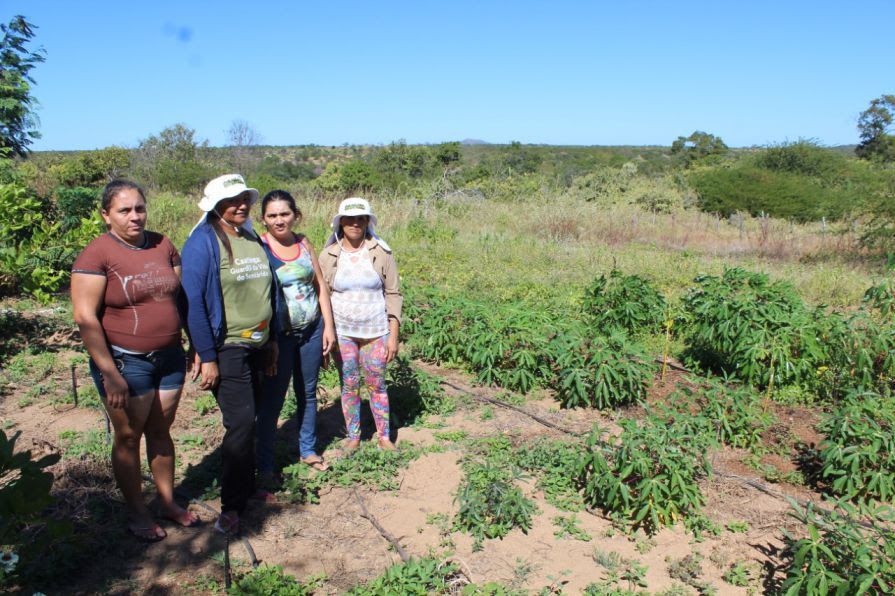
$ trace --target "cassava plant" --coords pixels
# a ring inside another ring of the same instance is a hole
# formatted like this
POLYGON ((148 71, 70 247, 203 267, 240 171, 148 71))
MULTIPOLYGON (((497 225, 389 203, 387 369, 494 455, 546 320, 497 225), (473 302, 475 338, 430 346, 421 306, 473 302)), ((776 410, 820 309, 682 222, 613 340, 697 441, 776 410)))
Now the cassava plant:
POLYGON ((706 440, 703 435, 685 430, 657 419, 648 418, 641 422, 630 419, 618 421, 623 430, 619 436, 609 436, 606 430, 598 427, 589 436, 579 471, 579 477, 586 503, 605 511, 621 523, 631 524, 632 529, 642 528, 651 536, 664 526, 669 526, 690 516, 698 517, 705 500, 697 481, 711 471, 705 455, 706 440))
POLYGON ((877 500, 891 502, 895 497, 895 401, 872 392, 853 392, 834 410, 825 417, 817 429, 826 436, 818 445, 819 470, 816 477, 827 486, 834 495, 858 501, 877 500))
POLYGON ((614 268, 608 276, 602 275, 598 276, 585 291, 582 306, 589 325, 594 332, 605 336, 620 330, 632 336, 659 332, 666 318, 667 305, 663 296, 645 279, 636 275, 626 275, 614 268))

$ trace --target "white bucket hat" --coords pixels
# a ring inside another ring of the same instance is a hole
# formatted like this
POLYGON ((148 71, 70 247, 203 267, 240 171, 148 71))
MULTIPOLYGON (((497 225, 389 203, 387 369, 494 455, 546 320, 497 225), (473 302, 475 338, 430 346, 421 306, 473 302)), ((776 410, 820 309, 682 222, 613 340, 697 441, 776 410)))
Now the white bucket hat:
POLYGON ((343 216, 368 216, 369 220, 366 232, 381 242, 383 241, 375 234, 374 228, 377 222, 377 218, 373 212, 368 201, 360 197, 350 197, 342 201, 339 206, 338 212, 333 218, 331 226, 332 228, 332 233, 324 246, 329 246, 337 241, 341 230, 340 225, 340 221, 343 216))
MULTIPOLYGON (((250 208, 258 199, 260 194, 257 189, 247 187, 243 177, 238 174, 226 174, 211 180, 204 188, 203 196, 197 206, 204 212, 191 231, 190 235, 201 225, 207 221, 207 214, 215 209, 217 204, 223 200, 235 197, 245 192, 250 193, 249 204, 250 208)), ((252 220, 250 216, 242 226, 248 233, 254 235, 252 220)))
POLYGON ((223 200, 235 197, 245 192, 250 192, 250 206, 256 202, 259 197, 259 193, 256 189, 247 187, 243 177, 238 174, 227 174, 218 177, 210 181, 205 187, 203 196, 198 204, 199 208, 206 213, 213 210, 218 203, 223 200))

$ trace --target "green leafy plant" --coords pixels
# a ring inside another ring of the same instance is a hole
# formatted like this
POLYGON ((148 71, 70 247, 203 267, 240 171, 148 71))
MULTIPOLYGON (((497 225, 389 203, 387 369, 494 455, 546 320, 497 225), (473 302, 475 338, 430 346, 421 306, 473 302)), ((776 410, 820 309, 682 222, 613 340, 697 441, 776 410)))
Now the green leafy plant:
POLYGON ((606 437, 606 430, 597 427, 587 439, 587 449, 582 459, 579 479, 583 487, 585 501, 592 506, 599 507, 621 522, 631 524, 634 529, 642 528, 650 535, 655 534, 660 528, 699 514, 705 499, 698 486, 698 480, 709 473, 710 468, 705 456, 706 439, 701 435, 662 421, 648 418, 642 423, 632 420, 620 420, 622 435, 606 437))
POLYGON ((312 596, 322 585, 326 577, 316 576, 304 581, 299 581, 294 577, 284 573, 281 566, 272 566, 264 564, 240 576, 229 589, 228 594, 242 596, 280 595, 287 596, 312 596))
POLYGON ((204 416, 216 410, 217 408, 217 403, 215 397, 209 393, 202 393, 196 397, 194 404, 194 408, 199 415, 204 416))
POLYGON ((656 333, 660 331, 666 318, 667 305, 663 296, 650 285, 648 281, 637 275, 626 275, 614 268, 608 276, 601 275, 586 289, 582 306, 591 328, 598 334, 607 335, 617 331, 622 331, 633 336, 648 333, 656 333))
POLYGON ((755 564, 749 562, 741 561, 733 564, 722 574, 722 579, 729 584, 740 587, 746 587, 751 585, 757 581, 759 574, 755 564))
MULTIPOLYGON (((59 460, 59 454, 53 454, 34 460, 29 450, 16 450, 16 442, 22 433, 18 432, 9 437, 0 429, 0 556, 5 555, 11 562, 14 556, 24 563, 31 563, 38 553, 47 547, 47 540, 60 535, 67 530, 67 526, 59 522, 54 522, 45 517, 43 512, 53 501, 50 492, 54 476, 46 469, 59 460), (35 534, 34 530, 45 527, 50 531, 35 534)), ((0 588, 11 584, 19 574, 15 564, 0 567, 0 588)))
POLYGON ((895 496, 895 401, 872 392, 853 392, 834 410, 824 418, 818 428, 825 436, 818 446, 819 470, 816 478, 828 484, 832 494, 856 500, 877 499, 890 502, 895 496))
POLYGON ((85 431, 67 430, 60 432, 59 437, 64 457, 91 458, 102 460, 109 458, 111 449, 110 445, 107 443, 105 435, 103 431, 95 429, 85 431))
POLYGON ((441 561, 434 558, 411 558, 408 562, 395 564, 388 568, 382 575, 363 585, 356 587, 346 594, 358 596, 384 596, 394 594, 401 594, 425 596, 429 594, 450 594, 450 582, 459 575, 459 568, 455 563, 441 561))
POLYGON ((584 594, 591 596, 624 596, 642 594, 633 590, 639 587, 648 587, 645 578, 647 567, 639 562, 623 557, 616 551, 603 551, 595 547, 592 552, 592 557, 595 563, 606 571, 607 576, 603 581, 589 584, 585 589, 584 594))
POLYGON ((467 460, 463 465, 465 474, 458 491, 456 501, 460 504, 455 519, 455 527, 459 530, 469 533, 476 539, 476 545, 480 548, 482 541, 486 538, 502 538, 515 528, 520 528, 525 534, 531 528, 533 515, 537 510, 536 506, 530 499, 526 498, 514 482, 519 476, 518 470, 512 466, 508 466, 492 461, 467 460))
POLYGON ((747 386, 725 384, 709 377, 708 379, 689 379, 702 384, 697 386, 683 386, 668 398, 669 409, 689 417, 689 421, 701 429, 719 443, 733 447, 748 449, 759 449, 762 444, 762 436, 770 427, 775 418, 768 410, 760 394, 747 386))
POLYGON ((411 364, 409 359, 400 355, 388 368, 388 380, 387 385, 390 406, 392 410, 404 424, 411 424, 428 415, 444 415, 452 413, 456 408, 456 401, 445 394, 437 378, 419 369, 411 364))
POLYGON ((717 589, 707 582, 701 579, 703 572, 701 564, 703 557, 698 553, 692 553, 678 559, 668 559, 668 572, 671 577, 680 581, 696 589, 699 594, 706 596, 712 596, 717 594, 717 589))
POLYGON ((562 336, 554 339, 552 351, 557 354, 554 367, 556 397, 564 407, 588 407, 607 409, 634 403, 645 398, 654 373, 654 368, 645 354, 620 336, 608 338, 576 338, 572 336, 562 336))
POLYGON ((570 443, 559 441, 539 440, 516 450, 516 463, 523 469, 537 477, 536 487, 543 491, 547 502, 564 511, 581 511, 584 507, 584 502, 577 485, 577 475, 580 464, 581 445, 577 443, 570 443))
POLYGON ((579 527, 580 520, 573 514, 567 517, 559 516, 552 517, 551 523, 557 528, 553 535, 560 539, 568 536, 578 540, 587 542, 592 540, 592 536, 579 527))
POLYGON ((828 514, 823 514, 810 506, 803 508, 794 501, 790 501, 794 517, 805 524, 806 537, 797 539, 786 532, 788 548, 791 559, 780 592, 786 596, 825 594, 875 594, 890 593, 895 585, 895 533, 892 529, 895 513, 890 506, 857 507, 844 500, 833 502, 834 510, 828 514), (855 521, 863 518, 871 523, 862 524, 855 521))

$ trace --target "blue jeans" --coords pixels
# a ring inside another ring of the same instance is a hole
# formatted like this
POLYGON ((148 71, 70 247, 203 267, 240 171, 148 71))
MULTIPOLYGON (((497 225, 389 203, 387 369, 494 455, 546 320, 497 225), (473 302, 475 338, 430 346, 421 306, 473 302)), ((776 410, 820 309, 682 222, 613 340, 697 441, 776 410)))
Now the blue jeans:
POLYGON ((256 465, 259 472, 272 472, 274 461, 274 439, 278 420, 291 378, 297 404, 297 417, 300 429, 299 440, 299 451, 302 458, 316 454, 316 401, 317 385, 322 356, 322 344, 323 322, 321 315, 316 321, 303 330, 292 335, 283 335, 278 338, 279 356, 276 376, 265 378, 262 390, 262 399, 258 407, 256 417, 256 465))

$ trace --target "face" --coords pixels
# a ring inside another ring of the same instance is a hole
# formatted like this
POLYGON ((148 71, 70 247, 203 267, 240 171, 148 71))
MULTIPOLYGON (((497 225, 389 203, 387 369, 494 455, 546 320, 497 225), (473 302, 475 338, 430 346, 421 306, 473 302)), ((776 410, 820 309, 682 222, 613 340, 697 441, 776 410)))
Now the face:
POLYGON ((147 218, 146 202, 137 190, 128 188, 120 191, 114 196, 108 209, 101 210, 101 215, 112 233, 126 242, 136 244, 142 240, 147 218))
POLYGON ((277 238, 288 237, 296 220, 296 215, 292 210, 290 205, 287 201, 277 200, 272 200, 267 203, 263 216, 263 221, 270 233, 277 238))
POLYGON ((221 219, 233 227, 238 227, 245 223, 249 215, 251 194, 248 191, 234 197, 220 201, 215 208, 221 219))
POLYGON ((340 225, 343 235, 350 241, 358 241, 364 238, 369 220, 369 216, 342 216, 340 219, 340 225))

